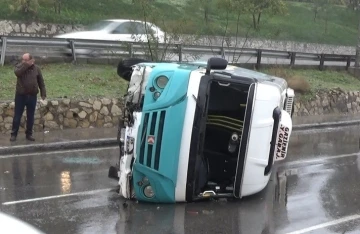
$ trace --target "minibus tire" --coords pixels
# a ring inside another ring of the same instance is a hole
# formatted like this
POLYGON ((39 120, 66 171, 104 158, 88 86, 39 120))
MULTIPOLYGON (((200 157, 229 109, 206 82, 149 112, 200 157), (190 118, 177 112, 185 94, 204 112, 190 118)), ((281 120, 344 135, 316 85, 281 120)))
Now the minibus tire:
POLYGON ((117 137, 117 141, 120 147, 120 142, 121 130, 120 123, 118 126, 117 137))
POLYGON ((124 126, 124 122, 122 118, 120 117, 119 116, 119 120, 117 132, 117 141, 119 145, 120 146, 121 146, 120 143, 121 134, 121 130, 124 126))
POLYGON ((131 76, 132 72, 132 68, 131 67, 136 64, 143 62, 148 62, 148 60, 137 58, 127 58, 125 59, 121 59, 118 64, 117 68, 117 72, 118 76, 128 81, 130 81, 131 76))

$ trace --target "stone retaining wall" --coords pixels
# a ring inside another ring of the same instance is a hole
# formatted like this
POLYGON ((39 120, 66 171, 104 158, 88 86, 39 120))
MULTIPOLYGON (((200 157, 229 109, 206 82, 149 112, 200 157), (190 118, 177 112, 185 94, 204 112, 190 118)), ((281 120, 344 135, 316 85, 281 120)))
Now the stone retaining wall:
POLYGON ((311 116, 316 115, 339 114, 351 114, 360 113, 360 91, 352 91, 348 92, 340 89, 334 89, 327 92, 319 92, 316 97, 311 100, 301 101, 296 101, 294 109, 294 116, 311 116))
MULTIPOLYGON (((112 127, 118 124, 118 119, 122 112, 120 108, 120 99, 97 98, 99 99, 77 100, 64 99, 47 101, 38 101, 37 108, 35 115, 34 131, 44 131, 54 129, 79 128, 104 127, 112 127)), ((0 133, 9 133, 11 130, 14 111, 14 102, 0 102, 0 133)), ((21 123, 20 131, 24 131, 26 116, 25 110, 21 123)))
MULTIPOLYGON (((35 117, 34 131, 44 131, 54 129, 79 128, 104 127, 112 127, 117 125, 119 117, 122 113, 120 99, 98 98, 85 100, 73 100, 67 99, 51 100, 44 102, 38 101, 35 117)), ((323 93, 318 93, 314 99, 304 101, 296 97, 294 116, 327 115, 325 114, 349 114, 360 113, 360 91, 346 92, 339 89, 334 89, 329 92, 323 93)), ((0 133, 8 133, 11 131, 14 109, 14 102, 0 102, 0 133)), ((25 117, 26 113, 25 111, 21 124, 21 131, 24 131, 25 123, 25 117)))
POLYGON ((0 20, 0 35, 7 36, 20 36, 43 37, 47 37, 59 34, 69 33, 75 31, 79 31, 84 29, 84 26, 80 25, 71 25, 55 24, 51 24, 36 22, 22 22, 7 20, 0 20))

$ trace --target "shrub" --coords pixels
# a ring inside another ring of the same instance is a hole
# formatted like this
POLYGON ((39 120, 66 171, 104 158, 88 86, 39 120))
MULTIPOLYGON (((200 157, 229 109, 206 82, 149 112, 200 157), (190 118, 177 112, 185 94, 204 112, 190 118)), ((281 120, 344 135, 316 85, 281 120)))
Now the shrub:
POLYGON ((310 84, 309 83, 306 79, 306 78, 300 75, 295 75, 289 70, 287 70, 283 68, 277 67, 272 67, 274 68, 270 68, 267 73, 284 79, 288 82, 288 86, 293 89, 294 89, 295 92, 302 93, 302 94, 310 92, 311 88, 310 84))

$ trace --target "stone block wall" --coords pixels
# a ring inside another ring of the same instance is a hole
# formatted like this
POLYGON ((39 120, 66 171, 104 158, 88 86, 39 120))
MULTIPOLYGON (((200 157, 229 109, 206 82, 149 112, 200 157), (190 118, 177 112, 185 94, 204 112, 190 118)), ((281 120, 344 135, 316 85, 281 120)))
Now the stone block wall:
POLYGON ((353 114, 360 113, 360 91, 344 91, 340 89, 334 89, 326 92, 319 92, 313 99, 309 100, 304 100, 300 101, 296 100, 294 110, 294 116, 312 116, 316 115, 339 114, 353 114))
POLYGON ((70 33, 70 32, 83 30, 84 26, 80 25, 69 25, 55 24, 51 24, 36 22, 20 22, 8 20, 0 20, 0 35, 7 36, 20 36, 43 37, 47 37, 59 34, 70 33))
MULTIPOLYGON (((64 99, 44 101, 38 101, 35 116, 34 131, 44 131, 54 129, 81 128, 106 127, 112 127, 117 125, 119 117, 122 112, 120 108, 120 99, 98 98, 97 99, 77 100, 64 99)), ((0 133, 10 133, 14 114, 14 102, 0 102, 0 133)), ((26 125, 26 112, 24 112, 21 123, 20 131, 23 132, 26 125)))

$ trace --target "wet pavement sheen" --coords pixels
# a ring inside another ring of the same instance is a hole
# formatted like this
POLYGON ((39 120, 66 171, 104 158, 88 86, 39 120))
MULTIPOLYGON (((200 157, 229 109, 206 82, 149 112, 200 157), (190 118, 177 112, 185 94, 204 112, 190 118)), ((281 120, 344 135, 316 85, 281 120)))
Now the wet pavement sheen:
POLYGON ((34 132, 34 136, 36 141, 32 142, 26 140, 24 132, 19 132, 16 142, 9 142, 10 136, 9 134, 0 134, 0 148, 3 147, 25 145, 34 145, 43 143, 64 142, 74 141, 81 140, 100 139, 109 138, 117 138, 117 130, 116 126, 111 128, 86 128, 78 129, 80 128, 73 129, 55 130, 40 132, 34 132))
MULTIPOLYGON (((145 233, 149 234, 166 233, 173 234, 204 233, 285 234, 322 224, 360 213, 360 189, 358 179, 360 175, 359 139, 360 127, 353 127, 316 131, 293 132, 287 160, 274 167, 272 178, 265 190, 256 195, 245 198, 240 201, 222 200, 210 202, 170 205, 137 203, 120 199, 115 192, 117 181, 106 178, 108 167, 116 161, 118 154, 117 148, 29 156, 0 158, 0 211, 14 215, 48 233, 60 234, 75 233, 145 233), (47 199, 25 201, 15 204, 9 202, 42 197, 70 194, 77 193, 73 196, 53 197, 47 199), (96 190, 93 194, 84 192, 96 190)), ((311 232, 296 232, 299 233, 360 233, 360 218, 316 229, 311 232)))

